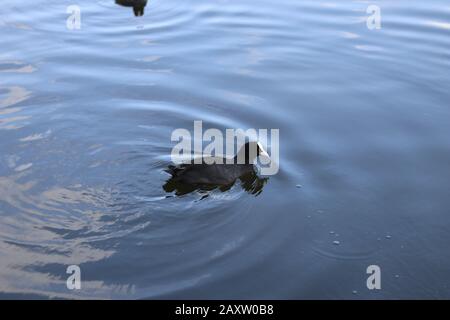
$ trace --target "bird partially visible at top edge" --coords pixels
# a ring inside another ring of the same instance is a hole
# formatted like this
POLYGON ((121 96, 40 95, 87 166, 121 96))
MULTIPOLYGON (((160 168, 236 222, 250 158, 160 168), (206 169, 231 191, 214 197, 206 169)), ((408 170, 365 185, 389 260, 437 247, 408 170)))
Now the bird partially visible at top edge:
POLYGON ((147 4, 148 0, 115 0, 116 4, 123 6, 129 7, 133 7, 133 9, 135 16, 143 16, 144 14, 144 9, 147 4))

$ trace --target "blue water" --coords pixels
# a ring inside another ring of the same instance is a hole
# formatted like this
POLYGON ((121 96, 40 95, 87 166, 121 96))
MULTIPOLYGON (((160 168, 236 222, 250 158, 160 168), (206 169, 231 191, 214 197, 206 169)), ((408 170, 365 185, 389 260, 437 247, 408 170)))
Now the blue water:
POLYGON ((143 17, 135 17, 132 8, 117 6, 113 0, 87 1, 37 0, 32 3, 2 0, 0 16, 0 298, 202 298, 345 299, 450 298, 450 190, 450 105, 450 6, 448 1, 305 1, 149 0, 143 17), (214 192, 201 202, 197 193, 168 198, 162 187, 168 177, 164 170, 170 162, 171 132, 177 128, 192 128, 194 120, 202 120, 208 128, 280 128, 280 172, 270 178, 257 198, 236 185, 227 192, 214 192), (82 289, 68 290, 66 267, 75 264, 82 268, 82 289), (381 290, 368 290, 366 267, 377 264, 381 270, 381 290), (75 4, 81 8, 81 29, 67 29, 67 6, 75 4), (381 9, 381 29, 368 29, 366 8, 372 3, 381 9))

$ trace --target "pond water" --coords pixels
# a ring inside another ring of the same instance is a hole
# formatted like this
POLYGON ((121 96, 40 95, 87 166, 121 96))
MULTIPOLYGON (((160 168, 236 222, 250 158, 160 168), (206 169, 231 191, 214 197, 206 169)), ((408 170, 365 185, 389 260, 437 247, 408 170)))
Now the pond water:
POLYGON ((450 298, 450 169, 450 6, 448 1, 302 1, 152 0, 147 3, 143 16, 136 17, 132 8, 117 5, 114 1, 37 0, 32 3, 3 0, 0 12, 0 248, 0 297, 121 298, 248 298, 299 299, 450 298), (214 189, 206 199, 195 192, 176 197, 162 189, 169 176, 164 170, 171 162, 171 132, 178 127, 191 130, 196 119, 209 128, 272 128, 280 130, 280 171, 267 179, 259 195, 251 194, 238 184, 223 192, 214 189), (66 288, 68 265, 81 267, 82 289, 73 291, 66 288), (368 265, 380 266, 382 290, 369 290, 366 286, 368 265), (381 8, 381 29, 367 28, 368 5, 381 8), (80 29, 67 27, 69 5, 78 5, 81 14, 80 29))

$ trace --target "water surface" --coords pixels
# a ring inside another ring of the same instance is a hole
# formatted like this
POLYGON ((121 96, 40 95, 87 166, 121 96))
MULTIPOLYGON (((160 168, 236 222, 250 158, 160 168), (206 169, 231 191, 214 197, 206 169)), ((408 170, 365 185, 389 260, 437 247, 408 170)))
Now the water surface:
POLYGON ((135 17, 132 8, 117 6, 113 0, 88 1, 38 0, 31 3, 3 0, 0 12, 0 270, 0 297, 124 298, 353 298, 450 298, 450 253, 447 246, 450 241, 450 141, 450 7, 447 1, 261 1, 152 0, 146 5, 144 17, 135 17), (202 120, 208 128, 280 128, 280 172, 269 180, 256 198, 237 185, 226 192, 213 192, 205 200, 195 193, 172 198, 161 188, 169 176, 163 170, 170 164, 171 132, 177 128, 192 128, 194 120, 202 120), (78 264, 82 271, 82 290, 72 291, 66 289, 66 266, 78 264), (382 290, 367 290, 366 266, 378 264, 382 271, 382 290), (382 29, 370 31, 366 25, 368 4, 379 5, 382 15, 382 29), (81 9, 81 30, 67 30, 67 6, 77 4, 81 9))

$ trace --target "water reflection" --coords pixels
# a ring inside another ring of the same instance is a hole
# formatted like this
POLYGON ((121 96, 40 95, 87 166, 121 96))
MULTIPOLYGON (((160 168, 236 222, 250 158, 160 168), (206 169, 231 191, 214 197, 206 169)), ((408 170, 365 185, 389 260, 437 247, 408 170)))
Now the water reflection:
POLYGON ((133 7, 133 9, 135 16, 143 16, 144 12, 144 9, 147 4, 147 0, 115 0, 116 4, 123 6, 129 7, 133 7))
POLYGON ((22 128, 25 124, 23 123, 31 117, 17 114, 23 109, 20 107, 12 107, 14 106, 28 99, 29 99, 31 92, 22 87, 18 86, 11 87, 0 87, 0 130, 12 130, 22 128))
MULTIPOLYGON (((2 291, 16 291, 37 294, 45 294, 45 291, 38 288, 65 288, 64 273, 67 265, 73 263, 73 256, 79 265, 90 263, 106 259, 114 254, 114 250, 95 247, 95 240, 99 239, 93 236, 104 230, 105 224, 96 212, 109 198, 103 198, 109 194, 100 189, 88 188, 83 188, 79 186, 65 187, 55 186, 41 192, 42 186, 38 180, 30 180, 22 182, 26 176, 23 171, 7 176, 0 176, 0 206, 2 213, 0 217, 0 251, 2 255, 0 262, 2 291), (69 236, 75 234, 80 230, 84 231, 83 245, 79 244, 79 238, 69 236), (83 215, 77 215, 78 210, 76 206, 84 206, 83 215)), ((85 280, 83 285, 85 289, 89 288, 91 296, 107 294, 116 289, 100 281, 85 280)), ((63 298, 75 298, 71 293, 63 291, 57 295, 63 298)), ((15 163, 19 160, 16 156, 11 162, 15 163)), ((113 236, 111 232, 107 236, 113 236)))
POLYGON ((0 72, 5 73, 31 73, 36 71, 36 67, 30 64, 27 64, 21 61, 4 61, 0 62, 0 72))

